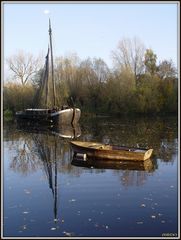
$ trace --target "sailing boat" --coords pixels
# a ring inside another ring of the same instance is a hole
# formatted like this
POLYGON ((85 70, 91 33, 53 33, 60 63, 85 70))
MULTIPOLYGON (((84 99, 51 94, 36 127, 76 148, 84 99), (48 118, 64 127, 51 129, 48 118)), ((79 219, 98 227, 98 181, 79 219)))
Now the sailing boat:
POLYGON ((81 115, 81 111, 79 108, 75 108, 72 99, 71 100, 71 104, 68 106, 57 107, 56 104, 56 91, 54 77, 53 55, 52 42, 52 32, 50 20, 49 18, 49 32, 50 50, 48 46, 48 52, 46 58, 44 70, 40 80, 40 85, 35 95, 34 100, 34 107, 32 108, 25 109, 24 111, 20 111, 16 112, 16 117, 17 119, 33 121, 33 122, 48 123, 72 124, 74 125, 78 123, 79 120, 81 115), (49 73, 49 56, 50 54, 51 62, 51 70, 49 73))

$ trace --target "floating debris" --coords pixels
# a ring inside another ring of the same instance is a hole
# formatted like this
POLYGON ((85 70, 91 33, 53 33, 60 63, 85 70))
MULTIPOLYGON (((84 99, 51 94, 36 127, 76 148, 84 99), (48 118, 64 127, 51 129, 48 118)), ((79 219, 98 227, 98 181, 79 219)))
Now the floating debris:
POLYGON ((72 236, 72 233, 71 233, 64 231, 63 233, 67 236, 72 236))
POLYGON ((27 227, 26 225, 22 225, 21 227, 24 231, 25 229, 26 231, 27 227))
POLYGON ((170 188, 174 188, 173 184, 172 186, 171 184, 170 188))
POLYGON ((62 219, 61 222, 64 223, 64 219, 62 219))
POLYGON ((105 228, 108 229, 109 228, 106 224, 105 228))
POLYGON ((152 201, 154 199, 145 197, 144 199, 150 201, 152 201))
POLYGON ((17 208, 17 205, 13 205, 15 206, 11 206, 8 208, 17 208))
POLYGON ((120 220, 122 218, 118 217, 117 216, 117 220, 120 220))
POLYGON ((35 222, 37 220, 31 219, 30 222, 35 222))
POLYGON ((161 223, 165 223, 165 220, 162 220, 161 223))
POLYGON ((26 194, 30 194, 32 192, 28 191, 30 190, 24 189, 24 191, 26 194))
POLYGON ((57 229, 54 227, 51 228, 52 232, 53 231, 57 229))
POLYGON ((29 212, 28 211, 24 211, 23 214, 28 214, 29 212))
POLYGON ((77 200, 75 199, 70 199, 69 202, 75 202, 77 200))
POLYGON ((88 221, 92 221, 91 217, 90 219, 89 217, 88 221))
POLYGON ((143 222, 141 221, 135 223, 139 224, 143 224, 143 222))
POLYGON ((155 215, 151 215, 151 218, 155 219, 157 217, 155 215))
POLYGON ((141 207, 146 207, 146 204, 141 204, 141 207))

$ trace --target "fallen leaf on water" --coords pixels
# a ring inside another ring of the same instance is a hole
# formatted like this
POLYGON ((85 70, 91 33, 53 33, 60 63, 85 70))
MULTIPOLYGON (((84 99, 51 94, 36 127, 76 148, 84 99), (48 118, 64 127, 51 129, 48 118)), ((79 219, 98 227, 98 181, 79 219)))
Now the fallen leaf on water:
POLYGON ((23 214, 28 214, 29 212, 28 211, 24 211, 23 214))
POLYGON ((16 205, 12 206, 8 207, 10 208, 16 208, 18 206, 16 205))
POLYGON ((22 225, 21 227, 24 231, 25 229, 26 231, 27 227, 26 225, 22 225))
POLYGON ((30 194, 32 192, 28 191, 30 190, 24 189, 24 191, 26 194, 30 194))
POLYGON ((51 228, 52 231, 57 229, 54 227, 51 228))
POLYGON ((143 222, 141 221, 135 223, 139 224, 143 224, 143 222))
POLYGON ((72 236, 72 233, 71 233, 64 231, 63 233, 67 236, 72 236))

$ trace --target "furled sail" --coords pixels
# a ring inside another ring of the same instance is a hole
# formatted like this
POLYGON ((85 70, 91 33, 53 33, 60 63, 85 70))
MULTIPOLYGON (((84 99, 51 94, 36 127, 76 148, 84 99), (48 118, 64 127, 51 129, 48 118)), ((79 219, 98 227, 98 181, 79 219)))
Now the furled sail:
POLYGON ((33 103, 33 107, 39 108, 42 107, 47 108, 48 106, 48 94, 49 88, 48 84, 49 72, 49 47, 48 50, 46 57, 45 64, 43 71, 41 75, 39 86, 36 92, 33 103))

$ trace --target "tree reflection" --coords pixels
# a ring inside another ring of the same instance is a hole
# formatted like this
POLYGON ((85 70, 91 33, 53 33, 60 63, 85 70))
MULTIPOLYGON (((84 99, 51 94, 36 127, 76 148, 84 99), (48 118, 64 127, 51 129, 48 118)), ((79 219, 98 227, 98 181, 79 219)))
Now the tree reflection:
POLYGON ((148 173, 144 171, 132 171, 127 170, 123 171, 121 176, 120 179, 122 183, 122 185, 126 187, 131 186, 140 186, 144 185, 145 181, 146 182, 148 175, 148 173))
POLYGON ((24 135, 24 139, 20 139, 16 144, 16 157, 15 155, 10 163, 10 169, 12 169, 15 171, 20 172, 24 175, 27 175, 27 173, 31 173, 37 170, 40 163, 40 162, 35 153, 33 152, 32 151, 33 143, 29 137, 25 136, 24 135))
POLYGON ((90 158, 88 158, 85 162, 83 159, 75 157, 75 155, 74 154, 71 164, 75 166, 87 168, 94 170, 94 173, 96 170, 96 173, 100 173, 106 170, 107 169, 111 169, 113 170, 115 175, 117 175, 122 183, 123 186, 135 186, 133 185, 139 186, 143 185, 147 179, 148 175, 154 172, 157 167, 157 166, 154 160, 150 159, 149 159, 145 161, 126 161, 108 160, 106 159, 102 160, 98 160, 90 158))
POLYGON ((81 135, 80 139, 83 140, 91 141, 96 139, 97 141, 107 143, 132 147, 154 148, 154 155, 162 161, 168 162, 173 160, 172 156, 177 152, 177 146, 176 142, 178 129, 177 124, 177 118, 173 117, 163 117, 165 118, 156 117, 154 118, 148 117, 143 118, 136 117, 132 118, 121 118, 117 119, 105 118, 95 118, 90 121, 86 119, 84 123, 84 134, 81 135), (164 149, 162 148, 164 144, 164 149))
MULTIPOLYGON (((51 168, 55 169, 55 165, 54 161, 56 155, 57 172, 61 172, 75 176, 80 176, 83 171, 82 167, 76 167, 71 163, 72 157, 69 141, 72 137, 72 134, 80 140, 90 140, 97 141, 119 145, 126 145, 132 147, 150 147, 154 149, 154 160, 152 165, 145 166, 141 166, 140 169, 130 167, 128 168, 119 166, 119 171, 115 170, 114 174, 119 176, 124 186, 131 186, 131 184, 142 185, 146 180, 147 176, 153 172, 158 168, 158 159, 165 162, 174 162, 174 155, 178 152, 177 145, 177 122, 175 118, 162 119, 162 118, 153 119, 149 118, 121 119, 112 119, 108 118, 102 119, 97 118, 82 122, 82 130, 80 136, 80 130, 74 129, 62 129, 58 131, 54 128, 41 130, 37 129, 36 126, 32 129, 23 129, 7 128, 5 125, 4 138, 9 149, 13 150, 13 156, 10 163, 10 168, 14 171, 20 172, 24 174, 32 173, 32 172, 43 168, 49 180, 49 186, 52 187, 53 183, 51 179, 53 174, 51 168), (62 138, 63 135, 69 136, 69 138, 62 138)), ((88 171, 93 171, 98 174, 105 171, 108 169, 114 169, 115 163, 111 166, 96 166, 91 163, 89 167, 94 167, 88 171)))

